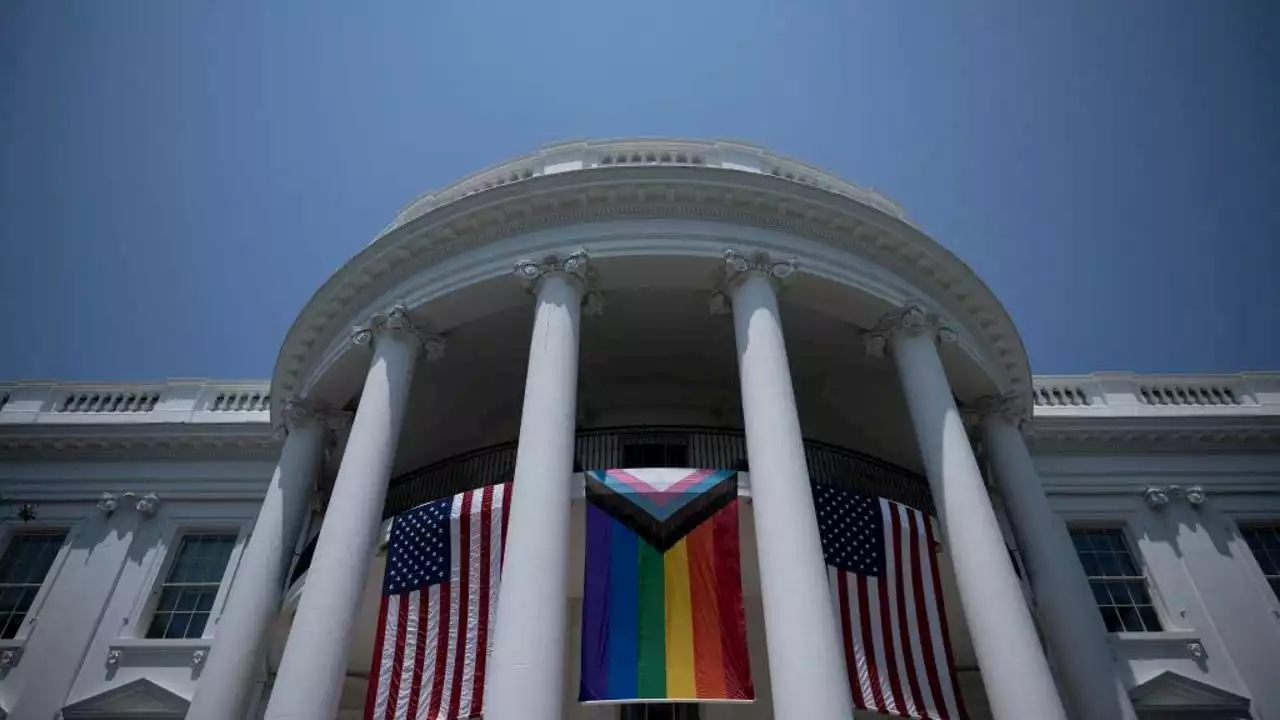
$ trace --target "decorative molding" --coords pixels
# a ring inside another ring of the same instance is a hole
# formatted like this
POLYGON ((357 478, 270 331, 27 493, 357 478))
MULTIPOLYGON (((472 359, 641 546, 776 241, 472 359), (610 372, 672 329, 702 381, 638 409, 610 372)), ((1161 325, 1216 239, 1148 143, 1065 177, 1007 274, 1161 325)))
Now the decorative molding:
POLYGON ((1143 492, 1143 497, 1144 501, 1149 508, 1156 511, 1162 510, 1170 501, 1166 488, 1156 487, 1147 487, 1143 492))
POLYGON ((714 314, 725 314, 730 312, 733 291, 751 274, 760 274, 770 281, 776 292, 798 271, 798 259, 793 256, 775 261, 768 252, 756 250, 748 255, 739 250, 730 248, 725 250, 722 255, 723 263, 719 265, 713 279, 714 287, 710 302, 710 311, 714 314))
MULTIPOLYGON (((1248 698, 1208 683, 1188 677, 1170 670, 1166 670, 1130 689, 1129 694, 1138 712, 1148 711, 1164 717, 1219 717, 1242 718, 1251 716, 1249 710, 1251 703, 1248 698)), ((1187 647, 1198 662, 1203 658, 1203 646, 1199 646, 1201 655, 1196 655, 1191 646, 1200 642, 1188 642, 1187 647)))
POLYGON ((1144 499, 1150 509, 1160 511, 1172 501, 1184 501, 1191 507, 1197 510, 1204 505, 1207 499, 1207 494, 1203 487, 1198 485, 1185 488, 1175 484, 1163 487, 1155 486, 1148 487, 1144 491, 1144 499))
POLYGON ((445 340, 443 336, 427 333, 414 323, 407 308, 402 304, 396 304, 386 312, 373 315, 365 324, 351 327, 351 341, 355 346, 372 345, 378 337, 384 335, 399 339, 412 338, 420 344, 427 360, 437 360, 443 357, 445 349, 445 340))
POLYGON ((938 314, 928 311, 920 302, 910 301, 898 310, 883 314, 874 327, 861 333, 861 339, 864 350, 871 357, 885 357, 890 346, 892 337, 899 332, 914 335, 924 333, 931 333, 936 343, 952 343, 958 340, 958 332, 946 324, 938 314))
POLYGON ((555 253, 549 253, 540 260, 526 259, 517 260, 514 265, 514 273, 528 292, 534 295, 544 279, 552 275, 559 275, 569 278, 580 290, 582 297, 581 303, 583 312, 588 315, 599 315, 603 313, 604 301, 598 286, 598 276, 590 261, 590 254, 584 249, 580 249, 562 257, 555 253))
POLYGON ((138 512, 146 518, 153 518, 158 512, 160 503, 160 499, 156 493, 152 492, 145 495, 138 499, 135 507, 138 512))
POLYGON ((1000 417, 1021 431, 1029 423, 1032 404, 1030 398, 1018 393, 1007 393, 999 396, 991 395, 983 396, 974 401, 965 404, 961 409, 967 425, 978 427, 987 417, 994 416, 1000 417))
POLYGON ((118 496, 108 492, 103 492, 97 504, 98 509, 105 515, 109 517, 118 509, 118 496))
POLYGON ((1197 509, 1201 507, 1207 500, 1206 492, 1202 486, 1197 485, 1186 488, 1184 493, 1184 497, 1188 504, 1197 509))
POLYGON ((22 653, 21 648, 6 648, 0 651, 0 671, 11 669, 17 666, 20 661, 22 653))
POLYGON ((276 430, 292 431, 304 425, 316 422, 322 422, 329 431, 339 432, 349 425, 354 413, 334 410, 317 405, 303 398, 297 397, 292 397, 285 400, 281 412, 282 426, 276 430))
POLYGON ((1199 641, 1188 641, 1185 645, 1189 654, 1193 659, 1200 660, 1205 658, 1207 654, 1203 643, 1199 641))
POLYGON ((107 652, 105 663, 107 667, 118 667, 123 657, 123 651, 119 649, 112 649, 107 652))
POLYGON ((204 649, 194 650, 191 659, 191 665, 194 667, 198 667, 204 664, 207 658, 208 651, 204 649))
POLYGON ((824 244, 909 281, 963 322, 979 345, 971 350, 1001 387, 1030 389, 1030 371, 1015 327, 996 297, 961 261, 912 226, 880 212, 859 200, 765 174, 717 168, 627 165, 539 176, 454 199, 387 231, 328 280, 295 321, 281 349, 273 380, 273 392, 282 396, 307 387, 345 351, 335 344, 342 325, 382 294, 443 261, 507 238, 540 230, 599 221, 647 218, 710 220, 779 231, 824 244))
POLYGON ((1249 451, 1253 450, 1272 451, 1280 446, 1280 423, 1274 418, 1243 418, 1239 416, 1201 419, 1209 422, 1188 422, 1187 418, 1166 418, 1167 422, 1156 423, 1142 418, 1049 418, 1038 416, 1028 427, 1029 443, 1035 452, 1140 452, 1249 451))

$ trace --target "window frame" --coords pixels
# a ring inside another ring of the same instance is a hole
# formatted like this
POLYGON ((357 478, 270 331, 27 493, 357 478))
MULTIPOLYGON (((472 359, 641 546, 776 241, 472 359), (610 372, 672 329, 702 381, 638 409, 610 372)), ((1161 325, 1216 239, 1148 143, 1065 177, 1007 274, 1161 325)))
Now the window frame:
POLYGON ((7 552, 12 539, 17 535, 30 534, 51 534, 61 532, 64 536, 60 547, 27 611, 21 626, 13 638, 0 639, 0 647, 22 646, 38 622, 42 609, 66 562, 70 550, 80 530, 80 523, 56 518, 48 518, 22 522, 10 519, 0 522, 0 556, 7 552))
POLYGON ((157 551, 130 616, 132 621, 121 637, 157 644, 191 642, 212 639, 222 615, 230 588, 233 583, 251 533, 253 520, 233 518, 224 519, 200 518, 196 519, 176 519, 168 524, 157 547, 157 551), (165 586, 165 581, 176 560, 185 536, 202 534, 219 534, 236 537, 205 626, 200 636, 189 638, 149 638, 147 632, 165 586))
POLYGON ((1257 528, 1268 528, 1280 535, 1280 520, 1274 517, 1268 518, 1234 518, 1234 533, 1238 538, 1241 545, 1247 550, 1248 561, 1255 577, 1260 579, 1263 592, 1273 603, 1280 604, 1280 574, 1268 575, 1262 567, 1257 557, 1255 549, 1249 543, 1245 535, 1246 530, 1257 528), (1277 585, 1272 585, 1273 578, 1277 585))
MULTIPOLYGON (((1122 520, 1090 519, 1076 519, 1069 516, 1063 517, 1069 536, 1076 531, 1111 531, 1119 533, 1134 565, 1138 570, 1141 576, 1090 576, 1083 566, 1083 561, 1072 537, 1072 548, 1089 584, 1091 597, 1093 593, 1093 579, 1130 580, 1141 579, 1148 595, 1153 612, 1160 627, 1156 629, 1107 631, 1109 635, 1118 636, 1131 635, 1148 636, 1171 632, 1175 632, 1180 629, 1173 622, 1158 592, 1149 566, 1133 532, 1130 523, 1122 520)), ((1106 621, 1095 598, 1094 605, 1105 627, 1106 621)))

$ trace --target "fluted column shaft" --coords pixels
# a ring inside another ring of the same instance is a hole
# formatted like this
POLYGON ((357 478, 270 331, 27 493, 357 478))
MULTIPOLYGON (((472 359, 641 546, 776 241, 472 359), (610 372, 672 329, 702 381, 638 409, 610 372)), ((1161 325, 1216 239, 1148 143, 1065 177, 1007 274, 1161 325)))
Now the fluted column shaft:
POLYGON ((569 573, 573 459, 575 441, 579 327, 587 259, 584 253, 575 253, 562 261, 553 255, 540 262, 522 261, 516 271, 537 293, 501 582, 492 650, 488 663, 484 716, 489 720, 560 720, 563 716, 564 661, 568 619, 566 590, 569 573))
POLYGON ((1002 497, 1012 519, 1021 551, 1026 559, 1041 625, 1062 677, 1069 702, 1077 717, 1092 720, 1135 720, 1136 713, 1120 678, 1106 641, 1106 629, 1064 522, 1053 512, 1019 428, 1017 399, 1012 397, 989 401, 991 407, 980 408, 982 437, 1002 497))
MULTIPOLYGON (((334 717, 342 691, 352 630, 375 550, 389 480, 409 394, 415 363, 424 338, 412 325, 404 308, 397 308, 388 315, 376 318, 370 327, 356 330, 356 342, 373 342, 373 356, 314 555, 265 715, 266 720, 317 720, 334 717)), ((439 348, 438 341, 428 349, 439 348)))
POLYGON ((794 272, 794 262, 773 263, 762 252, 750 259, 733 252, 725 254, 730 276, 726 281, 734 318, 760 577, 773 707, 776 718, 838 720, 852 718, 852 702, 838 627, 830 593, 774 283, 794 272))
POLYGON ((886 317, 868 337, 883 350, 886 341, 891 346, 950 557, 953 564, 965 619, 976 653, 990 706, 995 720, 1065 720, 1066 715, 998 525, 997 520, 936 347, 940 334, 954 339, 954 332, 942 327, 918 306, 910 305, 903 311, 886 317))
POLYGON ((305 403, 295 401, 286 405, 284 412, 288 434, 249 541, 244 551, 215 630, 215 637, 186 717, 190 720, 238 720, 241 716, 261 659, 263 640, 280 606, 286 572, 303 524, 320 467, 326 433, 326 419, 305 403))

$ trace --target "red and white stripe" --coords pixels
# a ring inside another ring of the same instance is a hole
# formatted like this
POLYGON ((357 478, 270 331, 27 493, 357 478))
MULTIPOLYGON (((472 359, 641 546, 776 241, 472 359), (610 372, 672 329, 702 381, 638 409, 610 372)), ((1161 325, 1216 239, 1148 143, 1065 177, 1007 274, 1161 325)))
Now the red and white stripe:
POLYGON ((485 683, 485 666, 492 638, 510 497, 510 483, 454 495, 451 512, 451 580, 417 591, 382 597, 374 656, 376 667, 371 677, 365 715, 366 720, 449 720, 482 717, 485 683))
POLYGON ((842 629, 846 663, 855 707, 891 715, 922 720, 965 720, 964 710, 957 698, 955 667, 950 646, 937 564, 932 548, 936 547, 931 520, 923 512, 880 498, 886 552, 884 577, 871 577, 850 573, 828 566, 830 584, 842 629))

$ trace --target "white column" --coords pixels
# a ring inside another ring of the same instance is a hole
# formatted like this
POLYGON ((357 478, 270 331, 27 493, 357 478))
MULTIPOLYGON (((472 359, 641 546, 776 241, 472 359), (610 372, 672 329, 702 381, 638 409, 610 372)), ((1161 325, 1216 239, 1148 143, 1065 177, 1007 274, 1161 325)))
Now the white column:
POLYGON ((975 405, 975 412, 980 415, 983 444, 991 461, 999 490, 1011 517, 1033 586, 1038 617, 1064 683, 1069 702, 1077 717, 1092 720, 1136 720, 1135 713, 1106 641, 1106 630, 1064 522, 1052 510, 1020 430, 1026 404, 1014 395, 1001 398, 986 398, 975 405))
POLYGON ((832 720, 852 718, 852 702, 838 626, 831 599, 774 284, 795 271, 795 261, 772 262, 764 252, 748 258, 733 250, 725 252, 727 290, 733 311, 747 446, 773 708, 776 718, 818 718, 832 720))
POLYGON ((582 300, 588 269, 586 253, 576 252, 561 260, 555 256, 517 263, 516 272, 537 294, 528 364, 507 537, 492 652, 487 667, 488 680, 484 712, 486 720, 558 720, 562 717, 570 544, 571 483, 575 438, 579 327, 582 300))
POLYGON ((869 353, 878 354, 891 345, 934 500, 942 524, 944 540, 955 571, 962 608, 995 720, 1065 720, 1066 716, 1001 533, 936 347, 939 338, 953 340, 956 335, 918 305, 910 304, 901 311, 884 316, 877 327, 863 336, 869 353))
POLYGON ((280 606, 286 572, 300 533, 320 467, 328 417, 302 400, 292 400, 286 404, 283 414, 288 435, 246 548, 239 565, 222 614, 216 626, 214 641, 186 716, 190 720, 236 720, 240 718, 261 659, 262 642, 280 606))
POLYGON ((334 717, 341 695, 353 625, 373 555, 383 512, 386 492, 407 403, 415 363, 420 347, 426 343, 428 356, 438 355, 444 347, 439 338, 423 336, 412 324, 404 307, 395 307, 389 314, 374 317, 370 326, 355 330, 354 339, 358 344, 373 342, 373 356, 312 562, 265 715, 266 720, 318 720, 334 717))

